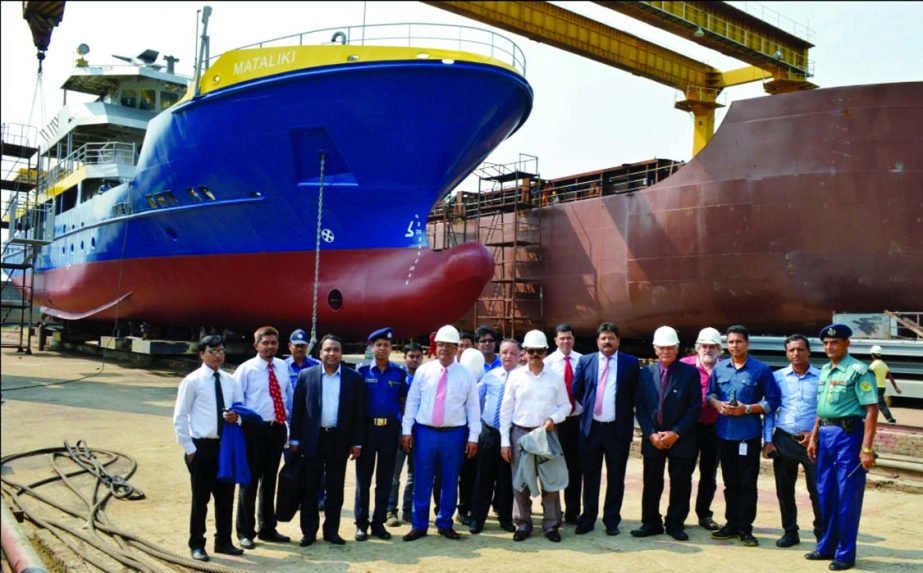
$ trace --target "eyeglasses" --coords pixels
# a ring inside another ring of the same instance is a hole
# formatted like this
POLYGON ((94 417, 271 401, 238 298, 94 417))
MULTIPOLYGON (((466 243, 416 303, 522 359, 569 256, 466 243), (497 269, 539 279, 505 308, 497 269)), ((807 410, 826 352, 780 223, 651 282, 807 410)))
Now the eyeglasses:
POLYGON ((226 350, 222 348, 220 349, 207 348, 206 351, 211 355, 216 355, 225 354, 226 350))
POLYGON ((546 351, 545 349, 535 348, 528 348, 530 349, 525 349, 528 354, 531 355, 537 355, 545 353, 546 351))
POLYGON ((496 342, 495 339, 482 339, 477 342, 480 344, 485 344, 489 343, 492 344, 496 342))

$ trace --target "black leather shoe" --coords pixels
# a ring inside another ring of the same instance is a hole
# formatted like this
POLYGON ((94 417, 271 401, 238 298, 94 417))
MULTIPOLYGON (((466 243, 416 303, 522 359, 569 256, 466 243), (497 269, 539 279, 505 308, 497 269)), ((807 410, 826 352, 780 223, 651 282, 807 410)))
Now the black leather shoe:
POLYGON ((300 547, 306 547, 311 545, 316 541, 316 537, 313 537, 303 536, 299 542, 300 547))
POLYGON ((470 526, 471 520, 471 518, 470 513, 462 513, 460 516, 460 521, 463 525, 470 526))
POLYGON ((334 533, 329 535, 324 535, 324 539, 325 541, 334 545, 345 545, 345 540, 338 534, 334 533))
POLYGON ((482 532, 484 528, 483 523, 477 520, 472 520, 470 525, 469 532, 474 535, 476 535, 482 532))
POLYGON ((274 529, 265 532, 261 531, 258 535, 258 539, 269 542, 286 543, 290 541, 290 537, 280 534, 274 529))
POLYGON ((688 534, 682 529, 667 529, 666 533, 674 539, 678 541, 687 541, 689 538, 688 534))
POLYGON ((786 532, 781 538, 776 541, 776 546, 782 548, 790 547, 796 545, 800 543, 800 538, 798 532, 786 532))
POLYGON ((843 562, 838 560, 834 560, 829 564, 828 569, 835 571, 847 570, 855 566, 854 564, 843 562))
POLYGON ((725 526, 711 533, 711 538, 717 540, 725 540, 734 539, 738 537, 738 532, 730 530, 727 526, 725 526))
POLYGON ((550 541, 556 543, 561 542, 561 535, 557 529, 553 529, 545 533, 545 537, 550 541))
POLYGON ((234 546, 230 542, 225 544, 216 544, 213 548, 213 552, 217 554, 223 554, 232 555, 236 556, 244 554, 244 550, 240 548, 234 546))
POLYGON ((373 524, 371 527, 371 535, 379 539, 386 540, 391 539, 392 535, 386 530, 382 524, 373 524))
POLYGON ((639 529, 631 530, 630 534, 634 537, 642 538, 645 537, 662 534, 664 531, 662 527, 657 527, 646 525, 642 525, 639 529))
POLYGON ((825 560, 833 560, 833 556, 826 556, 822 554, 815 550, 809 553, 804 554, 804 558, 808 560, 814 561, 825 560))
POLYGON ((412 528, 408 533, 403 536, 403 541, 413 541, 423 537, 427 536, 427 532, 425 530, 415 529, 412 528))
POLYGON ((358 541, 366 541, 368 538, 368 533, 364 530, 360 528, 357 528, 355 535, 355 540, 358 541))
POLYGON ((579 523, 579 517, 578 515, 570 514, 565 514, 564 519, 564 523, 567 524, 571 525, 575 525, 579 523))
POLYGON ((508 532, 513 532, 517 529, 516 528, 512 521, 501 521, 499 524, 500 528, 508 532))
POLYGON ((712 518, 708 517, 699 519, 698 525, 703 528, 710 531, 715 531, 719 530, 720 526, 712 518))
POLYGON ((239 543, 242 548, 247 549, 254 549, 256 546, 255 542, 250 538, 246 537, 241 537, 243 538, 239 538, 239 543))
POLYGON ((210 560, 210 559, 204 548, 191 548, 191 558, 198 561, 206 562, 210 560))
POLYGON ((606 530, 606 535, 611 536, 615 536, 619 535, 620 531, 618 527, 610 527, 612 528, 607 527, 606 530))
POLYGON ((517 529, 514 533, 513 540, 516 542, 520 542, 524 540, 529 536, 529 532, 525 529, 517 529))
POLYGON ((594 526, 589 526, 582 524, 578 524, 575 529, 575 534, 580 535, 586 534, 594 530, 594 526))
POLYGON ((759 541, 750 533, 741 533, 738 537, 742 544, 743 545, 749 547, 755 547, 759 545, 759 541))
POLYGON ((456 540, 460 539, 460 536, 453 528, 449 527, 450 528, 438 528, 438 533, 447 539, 456 540))

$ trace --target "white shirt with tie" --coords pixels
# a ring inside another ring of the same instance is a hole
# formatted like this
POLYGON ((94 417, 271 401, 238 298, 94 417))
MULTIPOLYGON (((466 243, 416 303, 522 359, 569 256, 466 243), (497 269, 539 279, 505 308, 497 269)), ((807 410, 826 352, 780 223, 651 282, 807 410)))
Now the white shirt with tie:
MULTIPOLYGON (((600 415, 595 415, 595 401, 592 406, 594 410, 593 420, 600 422, 613 422, 616 418, 615 406, 617 379, 617 358, 618 352, 615 352, 609 359, 608 373, 603 398, 602 410, 600 415)), ((606 361, 605 355, 601 352, 598 353, 597 388, 597 399, 600 379, 605 369, 606 361)))
MULTIPOLYGON (((259 414, 265 422, 276 420, 274 406, 269 387, 269 381, 268 362, 256 356, 239 365, 234 374, 243 394, 243 401, 245 406, 259 414)), ((283 407, 288 422, 291 414, 292 391, 288 376, 288 367, 284 361, 274 357, 272 361, 276 378, 279 384, 283 407)))
MULTIPOLYGON (((557 350, 544 358, 545 368, 560 375, 564 380, 565 370, 565 355, 559 350, 557 350)), ((568 356, 570 360, 571 370, 575 372, 580 358, 584 355, 580 353, 572 350, 568 356)), ((583 405, 579 402, 575 401, 574 409, 569 416, 579 416, 583 411, 583 405)))
POLYGON ((545 368, 538 376, 526 367, 514 370, 510 375, 502 403, 500 417, 501 447, 510 447, 510 431, 513 424, 526 428, 533 428, 543 425, 549 417, 556 425, 564 421, 571 409, 563 377, 545 368))
MULTIPOLYGON (((174 409, 173 424, 177 441, 183 448, 186 454, 191 454, 197 451, 192 439, 209 438, 218 439, 218 422, 214 375, 216 371, 204 364, 185 377, 180 384, 174 409)), ((229 408, 236 402, 242 402, 242 394, 239 386, 231 375, 219 369, 220 382, 224 407, 229 408)))
MULTIPOLYGON (((454 361, 448 368, 444 410, 443 427, 468 426, 469 432, 468 442, 477 442, 481 430, 479 397, 476 379, 467 368, 454 361)), ((432 416, 438 384, 443 367, 439 360, 433 360, 420 366, 416 371, 406 399, 402 428, 403 435, 411 435, 414 422, 422 425, 433 426, 432 416)))

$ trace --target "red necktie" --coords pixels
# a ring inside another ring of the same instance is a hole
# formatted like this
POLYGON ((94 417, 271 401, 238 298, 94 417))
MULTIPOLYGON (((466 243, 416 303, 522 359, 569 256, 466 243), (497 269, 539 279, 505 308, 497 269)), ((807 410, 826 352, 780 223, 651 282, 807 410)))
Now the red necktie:
POLYGON ((660 397, 657 421, 662 430, 663 422, 663 408, 668 378, 668 367, 661 367, 661 374, 660 397))
POLYGON ((571 365, 569 356, 564 356, 565 363, 564 378, 569 399, 571 406, 571 412, 573 412, 575 408, 575 401, 572 394, 572 385, 574 372, 571 365))
POLYGON ((275 417, 275 421, 281 424, 285 422, 286 418, 284 406, 282 399, 279 383, 274 372, 273 364, 269 363, 268 367, 269 377, 269 390, 273 402, 275 417))

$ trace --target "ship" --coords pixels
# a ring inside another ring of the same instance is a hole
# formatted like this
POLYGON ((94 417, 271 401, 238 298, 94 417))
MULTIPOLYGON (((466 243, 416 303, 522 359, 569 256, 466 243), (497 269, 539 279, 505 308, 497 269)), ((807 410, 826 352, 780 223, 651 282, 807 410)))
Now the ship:
POLYGON ((454 211, 434 213, 430 226, 431 239, 442 246, 478 232, 495 254, 498 272, 466 320, 468 325, 497 321, 506 333, 570 323, 578 336, 591 340, 602 321, 616 322, 624 337, 647 341, 658 326, 672 325, 690 342, 703 326, 747 325, 754 334, 783 335, 799 332, 814 335, 838 313, 874 313, 923 310, 923 133, 923 81, 835 87, 735 101, 709 145, 687 162, 655 159, 546 180, 516 165, 491 179, 501 187, 485 194, 468 194, 454 211))
POLYGON ((170 57, 160 65, 157 52, 150 49, 120 65, 89 65, 86 45, 63 90, 93 95, 96 101, 66 105, 43 131, 35 204, 10 206, 11 244, 26 245, 3 252, 7 268, 32 267, 14 279, 19 287, 29 289, 42 314, 64 321, 112 325, 112 321, 245 332, 268 323, 284 330, 310 326, 351 339, 362 338, 372 329, 388 324, 401 337, 426 333, 465 314, 492 276, 493 261, 486 247, 475 242, 436 252, 428 247, 424 228, 429 212, 503 141, 528 120, 533 100, 522 51, 510 40, 493 32, 443 25, 395 24, 320 30, 235 49, 214 58, 200 57, 195 79, 176 74, 170 57))

